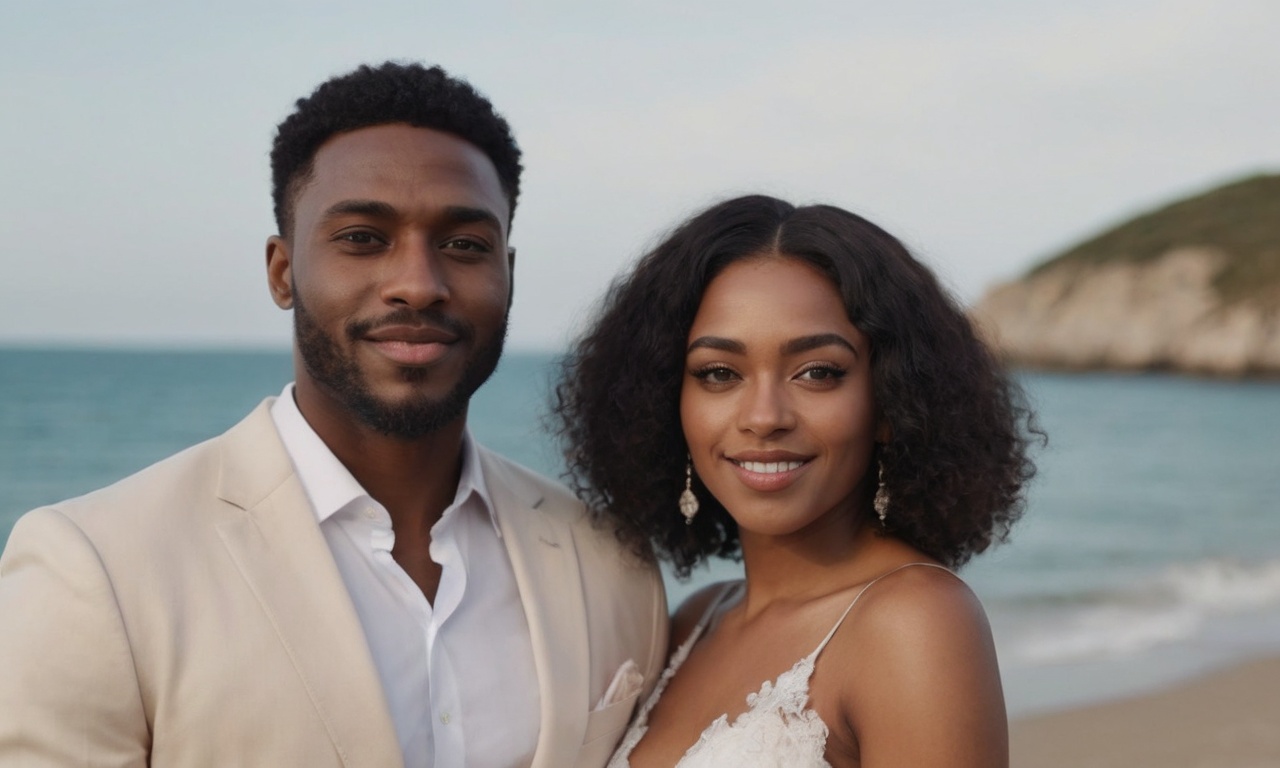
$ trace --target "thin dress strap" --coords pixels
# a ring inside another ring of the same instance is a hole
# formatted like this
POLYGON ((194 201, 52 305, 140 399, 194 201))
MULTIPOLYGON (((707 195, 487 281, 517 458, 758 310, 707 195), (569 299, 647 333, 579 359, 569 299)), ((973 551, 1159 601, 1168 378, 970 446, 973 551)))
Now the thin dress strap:
POLYGON ((810 655, 809 659, 816 659, 821 652, 833 637, 853 608, 864 593, 880 580, 903 569, 913 566, 926 566, 936 568, 952 574, 951 570, 943 566, 931 563, 921 562, 913 562, 898 566, 876 577, 866 584, 858 593, 817 648, 810 655))

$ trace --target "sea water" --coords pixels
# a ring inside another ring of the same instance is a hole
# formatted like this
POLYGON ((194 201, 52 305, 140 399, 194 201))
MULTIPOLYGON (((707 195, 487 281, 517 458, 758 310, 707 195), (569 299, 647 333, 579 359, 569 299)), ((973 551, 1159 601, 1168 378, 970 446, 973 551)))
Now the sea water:
MULTIPOLYGON (((1030 487, 1027 512, 1007 543, 978 558, 961 573, 984 601, 994 628, 1011 713, 1023 714, 1145 690, 1222 663, 1280 651, 1280 382, 1218 381, 1147 375, 1020 375, 1051 441, 1036 457, 1040 471, 1030 487)), ((277 394, 291 377, 291 356, 282 352, 145 352, 0 349, 0 543, 22 511, 101 487, 195 442, 217 435, 238 421, 264 397, 277 394)), ((558 475, 562 464, 545 427, 546 406, 555 371, 553 355, 509 353, 470 407, 470 426, 482 443, 546 474, 558 475)), ((718 560, 683 583, 667 577, 673 604, 703 583, 741 575, 739 564, 718 560)))

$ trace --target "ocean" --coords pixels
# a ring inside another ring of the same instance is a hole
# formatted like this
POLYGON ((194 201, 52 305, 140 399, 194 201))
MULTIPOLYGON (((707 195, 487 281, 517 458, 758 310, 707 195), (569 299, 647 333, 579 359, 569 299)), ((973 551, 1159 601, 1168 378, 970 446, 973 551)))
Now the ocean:
MULTIPOLYGON (((1207 380, 1153 375, 1020 373, 1051 442, 1038 455, 1039 472, 1030 489, 1027 513, 1007 543, 978 558, 961 572, 982 599, 993 623, 1011 715, 1030 714, 1152 689, 1215 666, 1280 652, 1280 382, 1207 380)), ((0 349, 0 543, 23 511, 100 487, 233 425, 265 396, 277 394, 291 377, 291 356, 281 352, 161 352, 0 349)), ((509 353, 471 405, 471 428, 484 444, 546 474, 559 475, 559 459, 543 425, 554 366, 553 355, 509 353)), ((683 583, 667 578, 673 604, 701 584, 741 573, 739 564, 719 560, 683 583)))

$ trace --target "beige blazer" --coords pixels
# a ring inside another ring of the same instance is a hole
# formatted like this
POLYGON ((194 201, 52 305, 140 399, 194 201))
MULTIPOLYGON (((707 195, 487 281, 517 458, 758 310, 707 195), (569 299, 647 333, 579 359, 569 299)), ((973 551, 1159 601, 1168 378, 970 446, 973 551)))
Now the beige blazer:
MULTIPOLYGON (((182 452, 104 490, 26 514, 15 526, 0 562, 0 766, 402 766, 397 738, 359 620, 268 412, 269 399, 224 435, 182 452)), ((534 767, 603 766, 640 699, 653 687, 665 658, 668 614, 657 569, 623 552, 610 532, 591 527, 580 504, 564 488, 482 449, 483 468, 531 628, 541 703, 541 725, 534 767), (645 674, 644 688, 601 710, 595 708, 616 672, 630 658, 645 674)))

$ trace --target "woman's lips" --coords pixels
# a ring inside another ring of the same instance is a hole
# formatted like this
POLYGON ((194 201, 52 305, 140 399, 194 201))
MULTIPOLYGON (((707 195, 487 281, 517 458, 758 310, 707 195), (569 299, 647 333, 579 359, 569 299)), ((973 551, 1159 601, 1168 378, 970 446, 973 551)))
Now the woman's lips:
POLYGON ((762 492, 771 492, 781 490, 792 484, 805 470, 809 464, 809 459, 794 459, 771 461, 728 459, 738 479, 750 489, 762 492))

